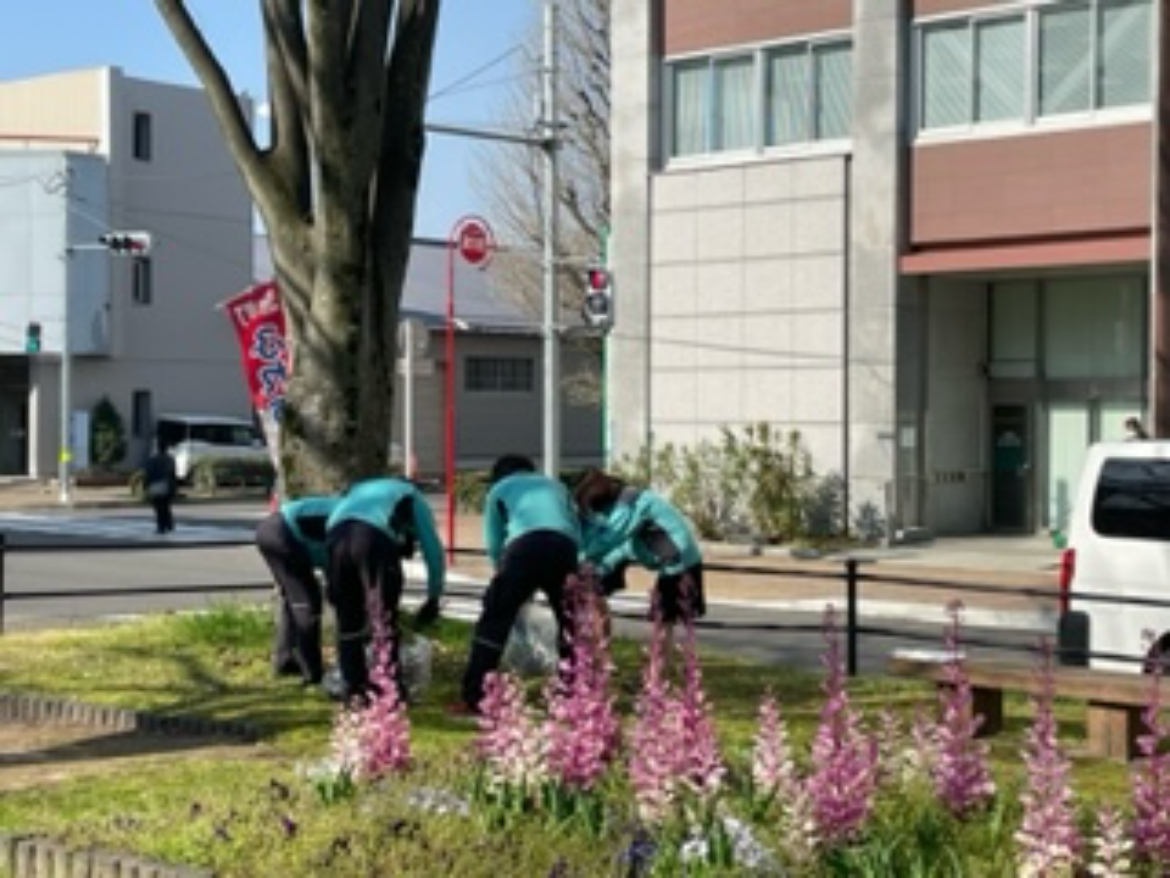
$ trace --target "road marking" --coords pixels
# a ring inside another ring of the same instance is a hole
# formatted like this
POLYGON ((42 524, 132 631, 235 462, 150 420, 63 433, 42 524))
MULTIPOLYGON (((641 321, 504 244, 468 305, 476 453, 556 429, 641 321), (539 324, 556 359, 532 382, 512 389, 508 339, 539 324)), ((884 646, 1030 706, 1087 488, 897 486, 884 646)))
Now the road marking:
POLYGON ((251 542, 252 533, 245 528, 208 524, 186 524, 179 522, 171 533, 163 535, 156 534, 153 520, 148 517, 137 516, 133 517, 104 516, 99 518, 12 512, 0 514, 0 529, 17 533, 44 534, 62 537, 93 537, 115 541, 146 541, 163 543, 212 542, 236 543, 251 542))

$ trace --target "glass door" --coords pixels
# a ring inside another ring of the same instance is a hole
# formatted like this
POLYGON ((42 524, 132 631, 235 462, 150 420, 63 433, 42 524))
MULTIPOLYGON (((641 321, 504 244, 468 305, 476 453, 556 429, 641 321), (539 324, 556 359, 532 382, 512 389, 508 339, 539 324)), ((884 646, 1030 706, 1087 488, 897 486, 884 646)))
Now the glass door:
POLYGON ((1024 532, 1030 529, 1031 487, 1031 465, 1032 455, 1029 411, 1025 404, 994 404, 992 411, 992 437, 991 527, 997 531, 1024 532))

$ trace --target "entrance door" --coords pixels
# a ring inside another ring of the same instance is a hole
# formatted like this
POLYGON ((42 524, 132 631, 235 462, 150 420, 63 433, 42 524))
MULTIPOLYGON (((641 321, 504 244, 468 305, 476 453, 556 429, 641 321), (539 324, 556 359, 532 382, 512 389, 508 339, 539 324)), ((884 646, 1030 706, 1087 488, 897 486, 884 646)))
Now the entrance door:
POLYGON ((1031 463, 1032 453, 1028 407, 1020 404, 995 404, 992 410, 992 437, 991 527, 997 531, 1027 531, 1030 527, 1031 484, 1031 463))
POLYGON ((27 410, 23 399, 18 398, 14 395, 0 392, 0 475, 25 475, 27 471, 27 410))

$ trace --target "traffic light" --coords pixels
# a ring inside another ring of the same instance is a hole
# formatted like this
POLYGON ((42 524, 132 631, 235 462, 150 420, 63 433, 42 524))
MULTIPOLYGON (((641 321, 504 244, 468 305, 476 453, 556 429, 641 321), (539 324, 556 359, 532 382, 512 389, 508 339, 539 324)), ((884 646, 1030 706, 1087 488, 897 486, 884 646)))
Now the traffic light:
POLYGON ((29 322, 26 327, 25 346, 26 353, 39 353, 41 350, 41 335, 42 328, 40 322, 29 322))
POLYGON ((114 255, 138 257, 145 257, 150 253, 152 246, 152 236, 149 232, 141 231, 115 231, 99 235, 99 242, 107 248, 114 255))
POLYGON ((588 325, 600 328, 609 328, 613 323, 612 298, 612 277, 608 269, 602 266, 589 266, 586 272, 586 287, 582 309, 584 319, 588 325))

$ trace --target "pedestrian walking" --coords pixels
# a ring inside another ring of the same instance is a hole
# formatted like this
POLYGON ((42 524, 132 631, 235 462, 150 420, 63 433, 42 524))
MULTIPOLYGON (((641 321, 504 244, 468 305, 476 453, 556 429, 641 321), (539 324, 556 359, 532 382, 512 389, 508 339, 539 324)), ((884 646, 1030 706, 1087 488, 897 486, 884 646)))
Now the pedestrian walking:
POLYGON ((378 620, 370 616, 371 609, 377 607, 393 660, 395 677, 401 693, 406 697, 399 658, 398 612, 403 586, 402 560, 413 556, 417 544, 427 570, 427 598, 416 615, 416 626, 426 625, 438 618, 445 582, 444 552, 428 501, 411 481, 394 477, 377 477, 355 483, 342 495, 326 522, 326 565, 327 595, 336 616, 338 665, 342 686, 338 696, 344 700, 365 695, 370 685, 366 649, 378 620))
POLYGON ((174 530, 173 502, 177 491, 177 479, 175 463, 168 449, 158 443, 154 452, 146 461, 144 469, 144 491, 153 509, 157 534, 165 534, 174 530))
POLYGON ((285 501, 259 523, 256 530, 256 544, 275 581, 279 594, 272 661, 274 673, 279 676, 299 674, 304 685, 317 685, 323 677, 322 634, 323 591, 317 571, 325 568, 327 559, 325 541, 327 519, 340 499, 335 495, 313 495, 285 501))
POLYGON ((482 599, 481 613, 476 624, 462 684, 462 702, 452 706, 451 712, 458 714, 476 713, 483 695, 484 677, 498 668, 507 640, 522 607, 539 591, 544 594, 557 621, 559 646, 564 653, 568 623, 564 608, 564 591, 567 578, 577 570, 580 538, 579 527, 568 489, 558 480, 536 473, 534 463, 525 456, 509 454, 497 459, 490 474, 491 486, 484 502, 483 519, 485 549, 495 571, 482 599))
POLYGON ((583 542, 582 555, 598 575, 603 593, 607 596, 625 587, 624 576, 629 563, 636 563, 657 574, 652 603, 665 623, 702 617, 705 613, 702 554, 691 524, 673 504, 652 490, 631 485, 620 478, 595 469, 585 474, 574 490, 574 499, 582 520, 583 542))

